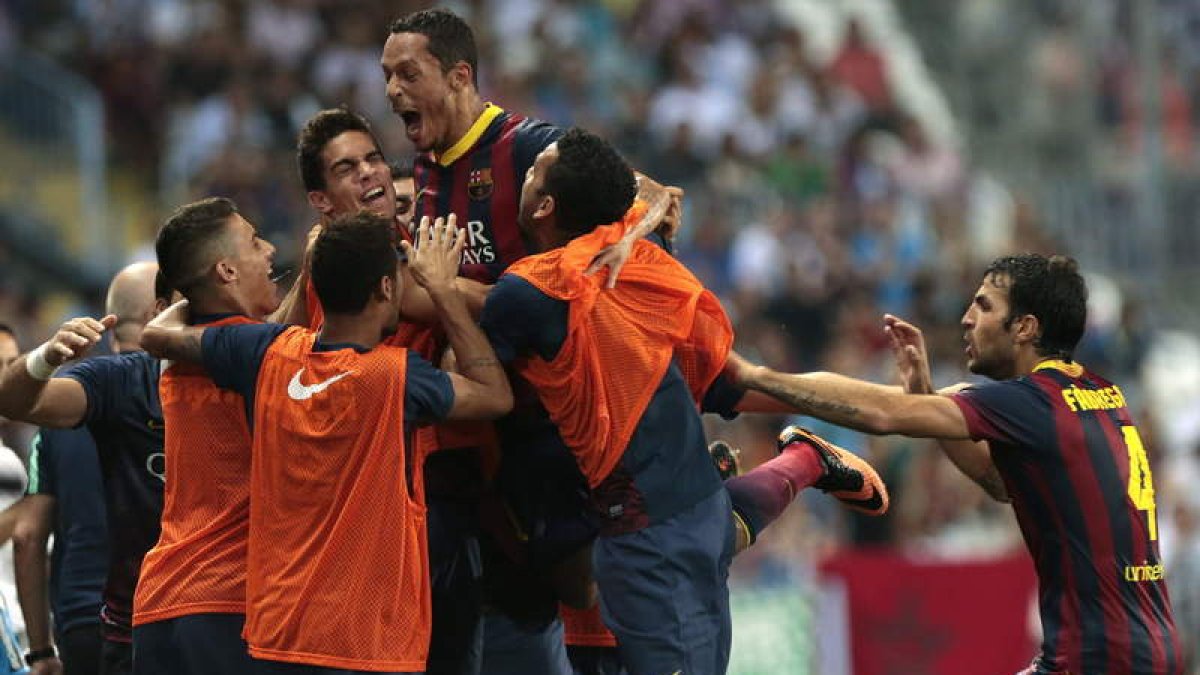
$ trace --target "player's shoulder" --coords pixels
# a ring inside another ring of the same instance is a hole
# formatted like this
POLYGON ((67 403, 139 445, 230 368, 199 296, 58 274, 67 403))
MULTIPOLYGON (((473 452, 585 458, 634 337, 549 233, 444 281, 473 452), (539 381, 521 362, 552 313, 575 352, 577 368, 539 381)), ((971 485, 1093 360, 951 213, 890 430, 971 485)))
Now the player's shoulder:
POLYGON ((159 362, 156 358, 143 351, 94 356, 70 365, 60 371, 58 375, 68 377, 89 376, 98 377, 124 375, 157 374, 159 362))
POLYGON ((1036 372, 1026 375, 1010 379, 998 380, 990 380, 974 383, 958 392, 953 396, 980 402, 1002 403, 1007 401, 1016 404, 1035 402, 1044 402, 1048 400, 1047 387, 1043 379, 1036 372))
POLYGON ((318 332, 305 326, 263 322, 226 327, 233 330, 239 338, 254 343, 256 347, 264 350, 269 349, 277 351, 290 349, 294 350, 307 351, 311 346, 318 332))
POLYGON ((520 274, 509 271, 502 275, 487 297, 489 302, 495 299, 495 306, 529 307, 552 299, 532 282, 520 274))
POLYGON ((556 141, 566 132, 563 128, 542 120, 524 116, 514 113, 505 113, 509 116, 504 119, 503 124, 507 134, 511 135, 518 150, 535 154, 556 141))

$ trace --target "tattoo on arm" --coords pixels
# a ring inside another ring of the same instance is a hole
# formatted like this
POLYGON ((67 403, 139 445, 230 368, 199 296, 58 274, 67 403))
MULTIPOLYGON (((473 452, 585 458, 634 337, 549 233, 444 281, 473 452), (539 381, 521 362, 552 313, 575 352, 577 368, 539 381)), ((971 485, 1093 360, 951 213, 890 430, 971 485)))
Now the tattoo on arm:
POLYGON ((856 418, 860 412, 859 408, 843 401, 824 399, 809 391, 796 391, 782 383, 774 381, 763 382, 762 390, 767 394, 814 416, 824 418, 828 415, 832 415, 836 418, 830 421, 856 418))

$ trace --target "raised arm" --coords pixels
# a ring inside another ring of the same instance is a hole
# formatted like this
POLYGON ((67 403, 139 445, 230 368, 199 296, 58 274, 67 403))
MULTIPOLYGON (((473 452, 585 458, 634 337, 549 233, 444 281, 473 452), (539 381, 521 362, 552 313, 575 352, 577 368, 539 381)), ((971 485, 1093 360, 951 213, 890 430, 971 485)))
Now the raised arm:
MULTIPOLYGON (((920 394, 929 394, 934 392, 926 347, 922 331, 914 325, 892 315, 884 315, 885 330, 889 336, 895 358, 905 391, 920 394)), ((938 443, 943 452, 961 472, 979 485, 990 496, 997 501, 1009 502, 1010 498, 1000 475, 991 458, 990 449, 986 441, 938 439, 938 443)), ((955 392, 956 387, 937 392, 944 395, 955 392)))
POLYGON ((188 301, 182 300, 161 313, 147 324, 142 334, 141 342, 144 349, 157 358, 197 363, 202 361, 201 341, 205 329, 189 326, 187 322, 188 312, 188 301))
POLYGON ((445 329, 451 347, 456 355, 458 372, 449 374, 455 393, 455 401, 447 418, 452 420, 493 419, 510 412, 513 403, 511 390, 506 375, 489 342, 469 313, 466 300, 455 282, 466 231, 456 228, 455 216, 451 215, 448 220, 438 219, 431 225, 427 217, 422 219, 418 230, 419 246, 415 248, 407 242, 401 243, 413 279, 425 289, 445 329))
POLYGON ((955 403, 945 396, 909 394, 890 387, 826 372, 787 374, 777 372, 763 366, 753 365, 732 355, 726 373, 736 385, 771 396, 790 407, 792 411, 872 434, 901 434, 914 437, 965 439, 970 438, 965 418, 955 403))
POLYGON ((87 410, 87 395, 82 385, 73 379, 52 377, 57 368, 68 360, 83 357, 101 340, 103 333, 116 324, 116 315, 108 315, 99 320, 87 317, 76 318, 66 321, 51 339, 29 353, 17 358, 0 375, 0 416, 32 423, 41 426, 60 428, 75 426, 83 420, 87 410))
POLYGON ((622 237, 621 241, 602 250, 585 270, 585 274, 592 274, 605 267, 611 268, 606 282, 606 288, 614 288, 621 269, 631 253, 634 242, 657 230, 669 241, 673 240, 681 222, 683 189, 676 187, 665 187, 647 176, 638 173, 638 191, 635 199, 645 202, 649 206, 640 220, 622 237))

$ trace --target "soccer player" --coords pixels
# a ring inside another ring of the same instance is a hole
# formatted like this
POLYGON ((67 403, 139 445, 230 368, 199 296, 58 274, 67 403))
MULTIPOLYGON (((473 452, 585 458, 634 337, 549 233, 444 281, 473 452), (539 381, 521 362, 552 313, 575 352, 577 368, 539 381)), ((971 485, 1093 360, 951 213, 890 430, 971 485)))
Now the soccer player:
MULTIPOLYGON (((387 95, 418 155, 413 172, 418 193, 417 216, 434 217, 454 213, 468 234, 461 274, 485 283, 493 283, 509 264, 529 253, 515 222, 523 177, 537 155, 564 132, 559 127, 505 110, 482 99, 478 89, 478 56, 473 32, 468 24, 448 9, 433 9, 414 12, 393 22, 381 56, 387 95)), ((593 271, 610 266, 609 285, 613 285, 633 243, 659 226, 673 193, 644 176, 639 176, 639 198, 651 206, 642 219, 589 268, 593 271)))
MULTIPOLYGON (((530 253, 516 222, 522 181, 535 156, 562 134, 561 128, 502 109, 484 100, 478 90, 478 56, 473 32, 468 24, 449 10, 433 9, 412 13, 395 21, 380 57, 389 100, 419 154, 414 167, 417 201, 416 216, 436 217, 454 213, 467 236, 460 274, 491 285, 509 265, 530 253)), ((437 427, 438 451, 427 468, 431 497, 468 504, 479 497, 459 486, 482 484, 485 449, 495 443, 490 430, 437 427)), ((643 177, 639 196, 652 206, 634 229, 596 258, 591 270, 609 266, 608 284, 613 285, 633 243, 659 225, 671 197, 661 186, 643 177)), ((516 641, 562 650, 555 626, 528 630, 524 627, 496 625, 516 641)), ((555 654, 547 654, 511 668, 517 672, 543 670, 555 654)), ((516 590, 512 580, 493 577, 487 584, 493 589, 516 590)), ((526 650, 517 645, 500 645, 502 651, 512 655, 526 650)), ((494 613, 488 623, 503 622, 504 616, 494 613)), ((488 630, 486 640, 491 642, 498 631, 488 630)), ((502 453, 500 463, 508 462, 507 453, 502 453)), ((430 543, 440 548, 436 536, 430 543)))
POLYGON ((318 235, 312 253, 312 279, 326 316, 321 332, 272 324, 197 328, 183 324, 184 306, 175 306, 147 328, 142 340, 149 350, 169 358, 201 363, 217 385, 242 393, 251 420, 253 439, 245 637, 262 673, 414 672, 424 670, 430 627, 421 457, 412 442, 415 426, 443 419, 492 419, 510 410, 511 393, 504 373, 455 284, 463 240, 452 219, 421 225, 418 248, 402 242, 403 258, 396 253, 393 223, 373 214, 361 213, 332 221, 318 235), (399 266, 406 263, 413 279, 427 290, 458 358, 459 374, 444 373, 411 351, 381 343, 397 326, 403 281, 399 266))
MULTIPOLYGON (((161 537, 144 558, 134 604, 134 673, 246 673, 255 669, 241 637, 246 603, 246 556, 249 519, 251 440, 242 397, 217 388, 198 365, 173 362, 161 375, 160 390, 165 425, 165 482, 161 537)), ((156 251, 163 280, 190 301, 192 325, 213 327, 256 323, 276 308, 278 300, 271 273, 275 247, 262 239, 229 199, 211 198, 185 205, 171 214, 157 235, 156 251)))
MULTIPOLYGON (((425 467, 430 534, 430 563, 433 574, 433 637, 427 667, 430 674, 472 672, 480 655, 482 636, 479 626, 479 555, 475 523, 478 501, 458 498, 466 488, 455 480, 442 479, 436 468, 445 463, 445 452, 430 457, 425 467)), ((321 224, 363 209, 396 223, 399 235, 411 239, 412 181, 409 177, 407 210, 401 215, 401 197, 395 186, 405 189, 404 180, 396 181, 366 120, 345 108, 321 111, 308 120, 299 135, 297 155, 300 173, 311 205, 320 214, 321 224)), ((426 293, 403 272, 405 279, 401 311, 404 320, 385 343, 408 348, 436 363, 436 340, 445 340, 436 324, 436 316, 426 293)), ((489 287, 461 277, 454 283, 467 294, 469 311, 477 317, 489 287)), ((319 329, 324 315, 311 282, 304 315, 292 313, 292 320, 306 318, 310 328, 319 329)), ((310 272, 306 263, 301 276, 306 280, 310 272)))
MULTIPOLYGON (((364 211, 370 212, 396 223, 397 231, 404 236, 410 236, 411 207, 406 217, 401 217, 392 171, 367 120, 344 107, 319 111, 304 124, 297 141, 297 159, 300 176, 310 205, 318 213, 319 219, 310 237, 315 236, 321 226, 336 218, 364 211)), ((427 323, 436 321, 436 313, 427 295, 419 284, 404 283, 400 307, 402 316, 408 320, 427 323)), ((288 310, 287 322, 316 328, 321 325, 323 313, 308 275, 310 271, 306 264, 301 270, 301 281, 293 288, 306 290, 306 301, 297 307, 303 314, 288 310)), ((455 282, 467 295, 469 309, 476 315, 481 308, 488 286, 464 279, 455 282)))
POLYGON ((18 593, 30 648, 25 657, 33 675, 64 672, 82 675, 94 675, 100 671, 101 635, 100 611, 108 561, 108 540, 103 485, 96 445, 87 429, 40 429, 34 439, 29 460, 29 485, 14 529, 14 566, 18 593), (47 561, 47 546, 52 533, 54 538, 53 550, 47 561))
MULTIPOLYGON (((1043 633, 1041 652, 1027 673, 1173 674, 1181 672, 1182 651, 1174 625, 1159 553, 1153 481, 1147 454, 1120 388, 1071 359, 1086 324, 1086 287, 1074 260, 1061 256, 1022 255, 1000 258, 992 262, 962 319, 969 370, 995 380, 944 395, 907 393, 830 373, 787 375, 742 364, 732 377, 747 387, 787 401, 806 414, 870 433, 945 439, 942 447, 960 469, 1012 503, 1039 579, 1039 602, 1043 633), (990 477, 995 471, 1002 478, 1004 492, 998 493, 990 477)), ((892 319, 887 323, 909 380, 929 378, 911 374, 925 359, 919 333, 892 319)))
POLYGON ((158 392, 160 363, 139 349, 138 337, 144 324, 168 299, 155 297, 156 264, 139 262, 122 270, 113 279, 106 301, 107 315, 100 320, 85 317, 67 320, 52 338, 5 369, 0 381, 0 414, 46 427, 65 428, 86 425, 97 446, 104 483, 109 536, 109 569, 104 591, 102 674, 123 674, 131 672, 132 601, 143 557, 159 537, 163 482, 163 423, 158 392), (57 368, 68 360, 86 355, 106 331, 111 333, 115 355, 94 357, 73 365, 59 373, 57 368))
MULTIPOLYGON (((747 404, 741 392, 725 387, 719 380, 734 335, 717 300, 682 266, 654 243, 637 241, 616 289, 601 290, 601 280, 587 277, 584 271, 599 249, 621 238, 638 213, 627 213, 634 199, 634 174, 608 143, 574 128, 540 154, 524 180, 519 222, 535 254, 512 265, 489 296, 481 321, 503 362, 510 363, 548 412, 548 420, 525 431, 545 434, 548 423, 557 445, 529 443, 527 461, 549 463, 572 454, 601 525, 591 558, 600 595, 605 624, 616 634, 622 662, 630 673, 724 673, 730 634, 726 575, 736 542, 728 490, 724 489, 705 445, 697 407, 728 414, 747 404)), ((844 466, 841 454, 809 436, 785 435, 781 457, 755 479, 770 475, 790 494, 814 484, 850 499, 870 498, 886 506, 882 485, 844 466)), ((534 506, 555 503, 539 496, 534 506)))

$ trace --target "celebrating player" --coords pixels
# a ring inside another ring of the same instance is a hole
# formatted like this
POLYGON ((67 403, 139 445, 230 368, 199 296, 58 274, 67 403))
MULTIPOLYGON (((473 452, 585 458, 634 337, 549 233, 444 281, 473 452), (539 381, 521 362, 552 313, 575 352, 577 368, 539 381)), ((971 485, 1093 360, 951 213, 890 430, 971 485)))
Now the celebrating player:
POLYGON ((66 321, 53 338, 6 368, 0 381, 0 414, 54 429, 86 425, 99 451, 108 514, 110 561, 104 592, 102 666, 103 674, 130 674, 132 666, 131 642, 133 598, 143 557, 159 537, 163 482, 163 423, 158 390, 160 362, 139 350, 138 337, 145 322, 168 300, 155 297, 157 265, 139 262, 122 270, 114 278, 107 297, 107 315, 100 320, 84 317, 66 321), (115 355, 92 358, 56 372, 68 360, 85 356, 106 332, 111 332, 115 355))
MULTIPOLYGON (((731 413, 753 403, 720 380, 734 335, 717 299, 663 249, 647 241, 636 242, 617 288, 603 291, 599 280, 583 274, 598 250, 624 236, 626 224, 605 225, 640 215, 628 212, 634 197, 634 174, 610 145, 593 135, 574 128, 540 154, 524 180, 519 223, 536 253, 512 265, 488 298, 481 321, 499 355, 533 389, 549 417, 540 423, 531 418, 523 420, 524 434, 539 434, 523 452, 512 446, 529 464, 562 461, 568 448, 582 474, 582 484, 529 480, 509 497, 551 510, 524 515, 546 530, 559 530, 542 545, 567 548, 571 531, 580 538, 590 535, 584 523, 574 523, 576 494, 588 492, 602 525, 592 558, 606 624, 616 634, 622 662, 631 673, 685 672, 723 673, 728 657, 729 625, 726 571, 736 546, 730 499, 708 455, 696 408, 731 413)), ((784 454, 756 476, 776 483, 768 489, 794 493, 815 484, 867 509, 886 509, 886 494, 877 478, 843 465, 845 455, 809 435, 788 433, 781 443, 784 454)), ((755 520, 761 529, 776 513, 765 513, 755 520)), ((743 486, 755 493, 760 487, 755 479, 743 486)))
POLYGON ((419 248, 403 243, 404 258, 396 254, 393 224, 373 214, 362 213, 330 222, 316 239, 312 254, 312 279, 326 316, 321 332, 272 324, 194 328, 182 322, 185 305, 177 305, 148 327, 142 340, 150 350, 171 358, 202 363, 216 384, 243 394, 254 427, 245 633, 251 655, 283 673, 306 665, 304 672, 424 671, 430 626, 421 458, 412 444, 413 427, 442 419, 492 419, 511 408, 511 391, 488 343, 471 318, 455 280, 463 239, 452 221, 421 225, 419 248), (401 259, 407 259, 412 277, 428 291, 459 360, 460 375, 441 372, 413 352, 380 343, 395 330, 402 291, 401 259))
MULTIPOLYGON (((1147 454, 1120 389, 1071 359, 1086 324, 1086 287, 1074 260, 1060 256, 1026 255, 996 259, 989 267, 963 318, 969 370, 996 380, 944 395, 907 393, 830 373, 786 375, 743 364, 733 370, 743 385, 789 402, 803 413, 874 434, 895 433, 957 441, 943 446, 957 466, 996 495, 1010 498, 1038 575, 1043 639, 1041 652, 1027 673, 1114 673, 1143 675, 1181 672, 1182 650, 1175 629, 1159 552, 1153 484, 1147 454), (991 472, 1002 477, 1004 492, 997 491, 991 472)), ((912 389, 928 389, 928 374, 914 374, 926 360, 918 331, 891 318, 888 325, 912 389)))
MULTIPOLYGON (((160 390, 166 431, 164 445, 166 478, 161 537, 144 560, 134 604, 134 673, 185 673, 252 672, 254 667, 241 637, 246 605, 246 563, 249 516, 250 434, 243 402, 237 394, 218 389, 197 365, 173 362, 161 375, 160 390)), ((156 250, 163 278, 190 301, 192 323, 203 327, 255 323, 277 307, 278 300, 271 272, 275 248, 261 237, 228 199, 214 198, 185 205, 170 216, 157 235, 156 250)))
MULTIPOLYGON (((416 215, 434 217, 454 213, 467 234, 461 269, 462 275, 491 285, 507 266, 529 253, 516 222, 522 179, 538 154, 563 133, 558 127, 508 111, 483 100, 478 90, 478 60, 474 35, 469 25, 449 10, 435 9, 413 13, 394 22, 381 56, 388 98, 405 127, 406 135, 419 152, 414 169, 418 197, 416 215)), ((470 503, 480 498, 460 486, 483 483, 481 449, 494 443, 490 429, 438 428, 438 451, 427 468, 432 510, 443 510, 442 503, 470 503)), ((652 206, 627 236, 599 255, 592 269, 610 266, 609 285, 613 284, 633 242, 658 226, 670 201, 670 194, 651 180, 643 179, 640 196, 652 206)), ((505 644, 492 653, 518 654, 530 652, 518 642, 535 648, 561 651, 561 640, 554 625, 509 624, 503 611, 490 616, 489 643, 503 632, 505 644)), ((464 523, 430 539, 434 547, 453 547, 472 527, 464 523)), ((515 661, 509 669, 514 672, 546 671, 555 654, 545 653, 528 662, 515 661)), ((446 596, 466 596, 477 592, 467 580, 461 589, 446 588, 446 596)), ((511 579, 491 577, 493 590, 515 589, 511 579)), ((452 515, 444 520, 455 522, 461 520, 452 515)), ((506 452, 499 461, 508 462, 506 452)))
MULTIPOLYGON (((412 179, 396 181, 368 124, 361 116, 344 109, 322 110, 307 121, 299 136, 297 154, 300 173, 311 205, 321 216, 315 231, 335 218, 366 210, 397 224, 398 235, 410 239, 413 208, 412 179), (402 216, 400 192, 394 192, 397 185, 407 189, 407 208, 402 216)), ((444 499, 445 485, 456 481, 440 479, 436 470, 445 457, 432 457, 425 468, 430 531, 430 564, 433 571, 433 636, 427 668, 430 673, 458 673, 461 663, 478 661, 481 637, 478 628, 478 598, 479 554, 472 519, 478 508, 475 504, 455 499, 444 499), (443 592, 450 585, 452 592, 443 592)), ((401 313, 405 319, 387 339, 387 344, 409 348, 431 360, 436 358, 435 339, 444 339, 436 325, 436 316, 426 293, 401 270, 405 277, 401 313)), ((307 281, 309 264, 304 265, 301 283, 307 283, 309 292, 301 312, 290 312, 289 322, 306 322, 313 330, 321 327, 324 313, 311 283, 307 281)), ((454 283, 467 294, 469 311, 477 317, 489 287, 470 279, 458 278, 454 283)), ((463 486, 456 485, 456 495, 463 486)))

